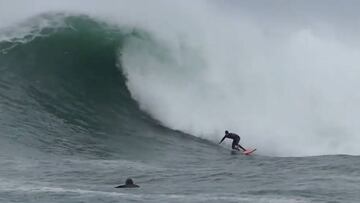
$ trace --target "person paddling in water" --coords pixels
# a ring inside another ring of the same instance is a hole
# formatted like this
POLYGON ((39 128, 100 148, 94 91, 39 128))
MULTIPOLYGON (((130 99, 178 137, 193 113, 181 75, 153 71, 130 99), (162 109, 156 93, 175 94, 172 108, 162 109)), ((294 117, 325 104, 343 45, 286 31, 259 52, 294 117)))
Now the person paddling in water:
POLYGON ((125 184, 126 185, 121 185, 114 188, 137 188, 140 186, 135 184, 134 184, 133 180, 131 178, 127 178, 125 184))
POLYGON ((240 136, 234 133, 229 133, 226 129, 225 134, 225 135, 219 143, 220 144, 225 140, 223 139, 228 138, 233 140, 232 145, 232 149, 240 151, 240 149, 238 148, 240 148, 244 151, 246 151, 246 149, 242 147, 239 143, 240 139, 240 136))

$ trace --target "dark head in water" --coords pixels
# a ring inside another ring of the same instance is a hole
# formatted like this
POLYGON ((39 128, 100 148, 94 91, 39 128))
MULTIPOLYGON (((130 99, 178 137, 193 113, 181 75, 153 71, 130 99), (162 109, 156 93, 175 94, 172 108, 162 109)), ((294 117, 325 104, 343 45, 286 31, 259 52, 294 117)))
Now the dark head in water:
POLYGON ((140 187, 132 182, 134 181, 130 178, 128 178, 125 183, 125 185, 121 185, 114 188, 136 188, 140 187))

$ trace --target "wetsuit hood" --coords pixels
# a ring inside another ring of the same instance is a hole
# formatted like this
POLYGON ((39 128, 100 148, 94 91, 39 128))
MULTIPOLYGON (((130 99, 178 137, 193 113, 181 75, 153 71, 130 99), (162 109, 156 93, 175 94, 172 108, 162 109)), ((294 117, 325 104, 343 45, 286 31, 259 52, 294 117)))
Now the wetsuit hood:
POLYGON ((132 179, 130 178, 126 179, 125 185, 126 183, 126 185, 130 185, 134 184, 132 179))

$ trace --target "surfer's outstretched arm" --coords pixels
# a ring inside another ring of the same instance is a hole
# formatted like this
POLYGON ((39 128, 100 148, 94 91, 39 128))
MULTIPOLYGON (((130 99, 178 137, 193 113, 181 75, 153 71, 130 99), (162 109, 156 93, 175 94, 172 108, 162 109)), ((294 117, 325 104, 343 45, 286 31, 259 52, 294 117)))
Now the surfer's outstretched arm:
POLYGON ((225 135, 219 143, 220 145, 226 137, 225 135))

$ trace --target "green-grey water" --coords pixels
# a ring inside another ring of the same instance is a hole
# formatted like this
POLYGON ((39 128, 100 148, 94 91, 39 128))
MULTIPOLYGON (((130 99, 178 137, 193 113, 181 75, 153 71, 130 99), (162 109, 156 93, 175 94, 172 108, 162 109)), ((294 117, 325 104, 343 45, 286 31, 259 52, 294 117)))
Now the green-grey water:
MULTIPOLYGON (((151 35, 142 30, 126 28, 113 28, 84 16, 64 17, 65 26, 50 26, 24 36, 0 42, 0 155, 0 202, 182 202, 356 202, 360 201, 359 157, 347 155, 330 155, 301 157, 269 156, 260 148, 251 156, 245 156, 240 153, 232 153, 225 144, 221 146, 214 142, 168 128, 144 111, 134 99, 127 87, 127 76, 123 71, 118 56, 127 40, 137 38, 144 40, 152 40, 151 35), (123 183, 129 176, 141 187, 137 189, 118 189, 114 187, 123 183)), ((44 15, 36 18, 57 18, 57 15, 44 15)), ((242 144, 246 141, 246 136, 242 136, 242 144)))

